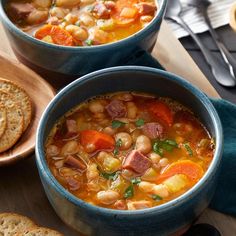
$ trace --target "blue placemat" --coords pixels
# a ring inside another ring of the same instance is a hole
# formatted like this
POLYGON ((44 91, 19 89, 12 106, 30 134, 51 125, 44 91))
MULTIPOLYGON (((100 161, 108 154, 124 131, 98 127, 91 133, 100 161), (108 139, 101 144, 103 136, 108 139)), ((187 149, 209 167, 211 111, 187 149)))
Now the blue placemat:
MULTIPOLYGON (((218 113, 222 123, 224 135, 224 146, 222 162, 222 166, 220 174, 219 182, 214 196, 211 202, 210 207, 218 211, 236 216, 236 105, 233 104, 222 99, 210 99, 216 109, 218 113)), ((154 68, 163 69, 163 67, 150 55, 144 51, 140 50, 135 53, 128 58, 123 64, 128 65, 136 65, 154 67, 154 68)))

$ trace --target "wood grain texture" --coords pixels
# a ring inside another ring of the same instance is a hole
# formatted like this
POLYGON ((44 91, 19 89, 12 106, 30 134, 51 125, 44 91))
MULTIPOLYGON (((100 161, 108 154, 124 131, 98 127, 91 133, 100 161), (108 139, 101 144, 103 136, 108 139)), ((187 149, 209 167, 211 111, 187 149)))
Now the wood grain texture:
MULTIPOLYGON (((69 228, 59 219, 50 205, 43 190, 38 174, 33 155, 31 158, 22 161, 13 166, 2 167, 0 173, 0 212, 10 211, 19 213, 27 216, 33 219, 39 225, 52 228, 58 230, 68 236, 76 236, 80 235, 69 228)), ((176 38, 175 38, 165 22, 164 22, 161 29, 156 46, 153 51, 153 56, 157 58, 164 68, 168 70, 184 77, 196 85, 208 94, 214 97, 220 97, 215 90, 209 83, 205 77, 182 46, 176 38), (186 71, 186 65, 188 66, 186 71)), ((236 230, 236 219, 232 217, 221 214, 207 208, 197 222, 211 223, 216 226, 223 236, 231 236, 236 230)), ((15 57, 12 51, 0 24, 0 50, 8 53, 11 57, 15 57)))
POLYGON ((168 26, 166 22, 163 22, 158 38, 157 42, 153 50, 152 54, 160 63, 167 71, 174 73, 184 78, 196 86, 204 92, 209 96, 217 98, 220 97, 216 91, 209 82, 204 75, 197 66, 178 40, 175 37, 168 26))
POLYGON ((36 130, 40 118, 43 112, 47 105, 54 96, 55 94, 54 90, 51 86, 35 73, 23 65, 12 59, 6 54, 0 51, 0 67, 1 77, 8 79, 23 87, 31 99, 32 103, 33 112, 32 113, 32 119, 31 123, 27 129, 19 140, 12 148, 5 152, 0 154, 0 165, 4 165, 12 163, 21 159, 29 155, 34 151, 36 130))

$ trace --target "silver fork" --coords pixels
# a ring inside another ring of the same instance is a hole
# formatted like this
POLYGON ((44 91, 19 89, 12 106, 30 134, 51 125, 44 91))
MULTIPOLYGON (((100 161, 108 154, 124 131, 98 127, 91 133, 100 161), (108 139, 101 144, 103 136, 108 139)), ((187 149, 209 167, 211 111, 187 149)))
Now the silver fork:
POLYGON ((218 83, 224 86, 228 87, 232 87, 236 86, 236 81, 228 69, 227 66, 224 65, 213 55, 211 53, 208 49, 201 41, 197 35, 193 33, 193 32, 190 28, 181 17, 182 10, 182 6, 179 0, 168 0, 167 8, 165 16, 165 18, 173 21, 177 23, 182 27, 189 33, 196 43, 200 49, 202 53, 210 67, 213 75, 218 83))
POLYGON ((231 74, 235 79, 236 65, 236 59, 232 56, 228 50, 222 42, 220 38, 212 26, 211 22, 208 15, 208 8, 211 4, 212 3, 208 0, 188 0, 187 3, 189 5, 197 8, 204 18, 205 22, 207 25, 211 34, 212 38, 217 46, 225 62, 229 68, 231 74))

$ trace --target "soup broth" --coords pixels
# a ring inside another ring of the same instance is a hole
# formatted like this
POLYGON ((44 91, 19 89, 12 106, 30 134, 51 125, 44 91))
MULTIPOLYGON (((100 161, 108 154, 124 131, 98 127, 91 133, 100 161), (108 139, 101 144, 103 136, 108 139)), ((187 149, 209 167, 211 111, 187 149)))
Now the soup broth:
POLYGON ((188 109, 173 99, 146 94, 133 92, 121 92, 92 98, 79 105, 67 113, 57 122, 51 131, 45 145, 45 151, 47 162, 52 173, 61 185, 77 197, 91 204, 103 207, 122 210, 135 210, 153 207, 169 201, 179 196, 187 191, 199 181, 207 170, 213 158, 215 145, 210 135, 195 115, 188 109))

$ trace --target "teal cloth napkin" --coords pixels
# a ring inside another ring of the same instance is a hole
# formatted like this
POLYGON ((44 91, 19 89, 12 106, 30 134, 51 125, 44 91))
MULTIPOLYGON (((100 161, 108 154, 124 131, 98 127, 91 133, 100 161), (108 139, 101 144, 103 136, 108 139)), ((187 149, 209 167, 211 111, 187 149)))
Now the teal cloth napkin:
MULTIPOLYGON (((222 99, 210 99, 218 113, 222 123, 224 136, 224 147, 222 161, 222 167, 220 173, 218 185, 214 196, 211 202, 210 207, 214 209, 223 213, 230 214, 236 217, 236 105, 233 104, 222 99)), ((154 68, 163 69, 159 63, 149 54, 144 51, 140 50, 134 54, 129 57, 126 61, 121 64, 126 65, 136 65, 154 67, 154 68)))

